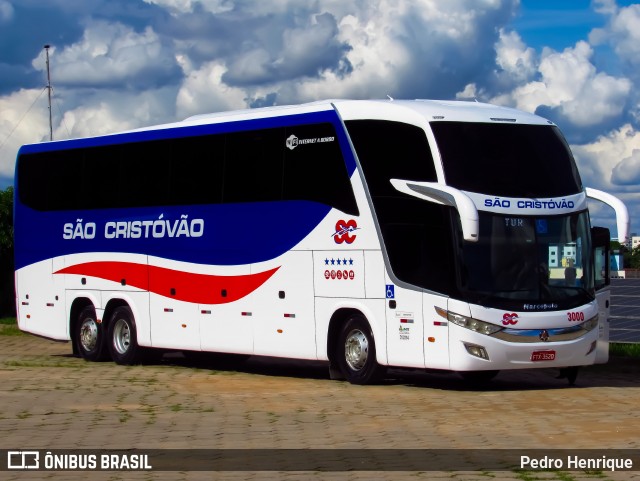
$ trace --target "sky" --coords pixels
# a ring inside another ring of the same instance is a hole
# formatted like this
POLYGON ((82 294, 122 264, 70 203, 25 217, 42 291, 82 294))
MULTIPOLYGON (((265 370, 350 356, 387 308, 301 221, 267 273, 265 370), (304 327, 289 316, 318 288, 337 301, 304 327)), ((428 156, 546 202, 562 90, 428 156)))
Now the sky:
MULTIPOLYGON (((640 2, 608 0, 276 0, 265 2, 250 0, 0 0, 0 189, 12 184, 16 153, 22 144, 46 141, 49 137, 45 44, 49 44, 52 93, 53 137, 59 139, 92 136, 180 120, 196 114, 273 105, 293 104, 331 98, 473 99, 534 112, 555 122, 563 130, 577 161, 584 185, 611 193, 625 201, 631 217, 631 232, 640 231, 640 2)), ((611 228, 616 238, 612 209, 590 201, 592 224, 611 228)))

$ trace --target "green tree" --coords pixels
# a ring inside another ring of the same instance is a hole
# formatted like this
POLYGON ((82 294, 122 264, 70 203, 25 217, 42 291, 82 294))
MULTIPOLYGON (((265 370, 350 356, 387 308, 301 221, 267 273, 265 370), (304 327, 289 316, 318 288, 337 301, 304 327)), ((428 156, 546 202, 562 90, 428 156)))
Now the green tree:
POLYGON ((640 247, 636 247, 630 251, 628 259, 625 256, 625 262, 629 263, 624 265, 635 269, 640 269, 640 247))
POLYGON ((13 236, 13 200, 14 194, 12 186, 0 192, 0 316, 9 316, 15 314, 14 261, 13 236))

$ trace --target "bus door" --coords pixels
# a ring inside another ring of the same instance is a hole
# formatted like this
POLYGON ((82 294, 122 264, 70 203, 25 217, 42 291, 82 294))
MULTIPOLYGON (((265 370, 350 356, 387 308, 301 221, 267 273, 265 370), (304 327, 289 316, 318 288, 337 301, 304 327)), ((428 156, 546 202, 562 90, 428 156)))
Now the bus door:
POLYGON ((596 357, 595 363, 607 363, 609 355, 609 338, 610 322, 609 318, 610 306, 610 233, 608 229, 600 227, 592 227, 592 239, 594 259, 596 297, 598 304, 599 326, 599 335, 597 344, 596 357))
POLYGON ((423 340, 424 330, 423 321, 422 292, 397 286, 386 276, 386 312, 387 334, 387 352, 389 365, 424 368, 424 355, 423 340))

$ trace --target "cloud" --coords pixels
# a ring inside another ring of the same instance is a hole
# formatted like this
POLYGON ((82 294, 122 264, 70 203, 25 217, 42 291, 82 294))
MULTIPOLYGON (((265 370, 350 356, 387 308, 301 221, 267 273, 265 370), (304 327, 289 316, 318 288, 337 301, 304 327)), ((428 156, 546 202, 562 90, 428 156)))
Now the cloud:
POLYGON ((226 67, 218 62, 210 62, 199 69, 188 73, 177 94, 176 103, 177 117, 182 119, 192 115, 207 112, 214 112, 237 109, 247 107, 247 95, 244 89, 227 85, 221 80, 226 71, 226 67))
POLYGON ((12 20, 14 13, 14 8, 11 3, 6 0, 0 0, 0 25, 4 23, 8 23, 12 20))
MULTIPOLYGON (((640 210, 640 193, 637 186, 640 181, 640 132, 628 123, 620 127, 598 137, 592 142, 579 145, 571 145, 584 185, 612 193, 621 199, 626 205, 630 213, 633 233, 637 227, 637 214, 640 210)), ((609 227, 613 237, 617 236, 613 211, 599 202, 589 201, 589 209, 593 225, 609 227)))
POLYGON ((607 8, 602 10, 602 12, 611 16, 605 28, 594 29, 589 35, 589 39, 592 44, 597 45, 608 44, 612 46, 618 58, 627 63, 632 67, 637 67, 640 63, 640 4, 633 4, 623 8, 617 8, 616 2, 606 2, 607 8))
POLYGON ((9 95, 0 97, 0 177, 12 177, 13 173, 16 154, 21 145, 28 143, 34 143, 48 138, 49 129, 46 97, 41 89, 22 89, 9 95))
MULTIPOLYGON (((50 50, 52 71, 56 84, 67 87, 124 88, 142 89, 156 86, 166 82, 175 81, 180 71, 171 49, 165 45, 151 27, 147 27, 141 32, 134 31, 131 27, 118 23, 110 23, 103 21, 90 21, 80 41, 64 47, 59 51, 55 47, 50 50)), ((44 64, 42 52, 32 63, 35 69, 44 70, 44 64)))
POLYGON ((499 41, 495 44, 496 56, 496 63, 501 70, 508 76, 510 81, 515 82, 529 81, 537 72, 537 64, 538 60, 534 49, 526 46, 517 32, 513 31, 508 32, 503 29, 500 29, 499 41))
POLYGON ((572 149, 577 160, 585 185, 608 191, 620 191, 637 190, 637 184, 640 180, 640 168, 637 172, 633 171, 640 149, 640 132, 628 123, 599 137, 592 142, 580 145, 572 145, 572 149))
POLYGON ((227 71, 221 80, 232 86, 254 85, 307 77, 316 77, 326 69, 337 71, 342 70, 341 65, 345 65, 344 56, 351 48, 337 38, 338 28, 335 18, 329 13, 312 15, 304 21, 298 20, 298 25, 283 30, 280 39, 270 42, 244 41, 243 51, 230 59, 227 71))
POLYGON ((614 169, 612 173, 612 182, 619 185, 632 185, 635 187, 640 181, 640 149, 635 149, 630 156, 623 159, 614 169))
POLYGON ((516 88, 511 92, 493 97, 492 102, 513 105, 522 110, 535 112, 541 107, 546 107, 557 112, 562 119, 578 127, 587 127, 607 123, 610 119, 619 117, 624 112, 633 84, 628 78, 616 77, 598 71, 590 60, 594 50, 585 42, 580 40, 574 47, 565 49, 562 53, 548 49, 544 50, 538 67, 539 79, 527 83, 516 88))
POLYGON ((497 25, 503 24, 512 16, 517 3, 511 0, 484 2, 462 0, 454 2, 439 2, 431 0, 418 1, 376 2, 363 2, 355 9, 346 12, 337 8, 332 11, 338 22, 338 39, 350 48, 336 68, 325 70, 317 77, 286 85, 280 89, 280 97, 288 101, 336 97, 365 98, 390 96, 408 98, 452 98, 459 87, 463 89, 466 79, 472 76, 482 76, 484 72, 490 71, 494 56, 493 44, 499 39, 497 25))
POLYGON ((142 0, 146 3, 157 5, 167 9, 169 11, 175 16, 186 13, 193 13, 194 11, 199 9, 208 13, 217 14, 228 11, 233 9, 233 2, 229 0, 142 0))
POLYGON ((143 92, 93 91, 83 91, 76 94, 65 92, 65 100, 69 107, 58 121, 53 136, 58 139, 85 137, 108 134, 136 128, 147 125, 175 121, 175 105, 174 101, 178 88, 174 86, 167 86, 143 92))
POLYGON ((617 12, 618 8, 616 0, 592 0, 592 4, 596 12, 603 14, 611 14, 617 12))

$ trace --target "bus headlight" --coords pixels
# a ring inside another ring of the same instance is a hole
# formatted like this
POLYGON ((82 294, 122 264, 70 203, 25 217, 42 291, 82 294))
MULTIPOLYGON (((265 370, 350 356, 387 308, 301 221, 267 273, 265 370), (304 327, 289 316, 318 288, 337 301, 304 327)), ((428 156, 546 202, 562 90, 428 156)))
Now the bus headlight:
POLYGON ((447 316, 448 320, 453 323, 460 326, 482 334, 489 335, 493 334, 503 329, 502 327, 475 319, 466 317, 461 315, 449 312, 447 316))

